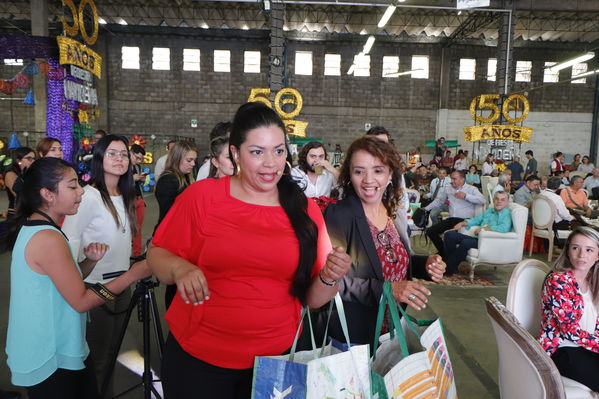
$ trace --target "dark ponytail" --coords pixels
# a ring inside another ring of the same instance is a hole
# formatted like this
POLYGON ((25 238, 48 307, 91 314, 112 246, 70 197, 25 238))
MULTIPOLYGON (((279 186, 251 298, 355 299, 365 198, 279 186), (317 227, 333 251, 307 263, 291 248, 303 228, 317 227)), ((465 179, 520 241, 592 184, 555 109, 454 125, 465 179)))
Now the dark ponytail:
MULTIPOLYGON (((287 216, 293 228, 299 243, 299 263, 291 290, 291 294, 299 299, 304 306, 306 302, 306 294, 311 281, 311 271, 317 255, 317 248, 318 228, 308 214, 308 200, 302 191, 290 175, 291 156, 286 139, 287 158, 288 164, 285 168, 284 173, 277 185, 279 201, 287 216)), ((246 140, 246 135, 249 130, 273 125, 279 127, 284 134, 285 125, 277 114, 263 103, 251 102, 243 105, 238 109, 233 122, 229 143, 239 149, 241 144, 246 140)), ((233 155, 229 149, 231 159, 235 171, 237 166, 233 155)))
POLYGON ((26 221, 34 212, 42 207, 44 203, 40 192, 42 188, 46 189, 53 192, 57 191, 59 183, 68 169, 74 170, 72 166, 63 160, 55 158, 43 158, 34 162, 25 172, 23 176, 23 184, 22 191, 17 195, 16 211, 14 216, 9 218, 6 231, 0 235, 0 253, 5 251, 12 250, 16 241, 20 229, 26 221))

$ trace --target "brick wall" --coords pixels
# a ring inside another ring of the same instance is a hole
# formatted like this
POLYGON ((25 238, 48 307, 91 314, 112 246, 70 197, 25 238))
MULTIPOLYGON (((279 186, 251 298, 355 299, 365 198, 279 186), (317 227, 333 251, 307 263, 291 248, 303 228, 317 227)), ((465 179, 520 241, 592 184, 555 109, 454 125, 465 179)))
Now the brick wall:
MULTIPOLYGON (((496 57, 496 48, 481 46, 453 46, 443 50, 440 44, 376 42, 371 52, 371 77, 358 77, 346 75, 355 55, 361 50, 365 40, 348 40, 341 35, 332 35, 330 39, 322 41, 288 41, 288 65, 287 86, 300 90, 304 100, 304 106, 298 120, 309 122, 308 131, 310 136, 323 138, 333 146, 338 143, 345 146, 364 131, 364 124, 383 125, 390 130, 402 151, 422 146, 425 141, 446 133, 447 122, 439 119, 440 110, 467 110, 472 98, 478 94, 496 92, 495 83, 486 81, 487 58, 496 57), (413 79, 408 75, 392 78, 381 78, 382 60, 383 55, 399 55, 401 72, 411 70, 411 55, 426 55, 430 56, 429 79, 413 79), (313 76, 299 76, 294 73, 296 50, 313 51, 313 76), (477 81, 463 81, 458 79, 459 58, 477 58, 477 81), (324 53, 338 53, 342 55, 342 76, 324 76, 324 53), (441 54, 449 65, 448 88, 441 90, 441 54)), ((207 150, 207 136, 212 126, 219 121, 230 119, 238 106, 246 100, 252 87, 268 87, 268 34, 247 38, 237 37, 193 36, 120 33, 116 35, 102 35, 107 49, 105 56, 108 98, 100 98, 100 104, 108 104, 108 126, 95 126, 115 133, 194 137, 202 153, 207 150), (121 49, 123 45, 140 47, 141 70, 121 70, 121 49), (154 71, 151 66, 152 50, 154 46, 171 48, 171 71, 154 71), (182 71, 182 48, 201 48, 201 72, 182 71), (261 74, 243 74, 243 50, 261 50, 261 74), (213 72, 213 49, 231 49, 231 73, 213 72), (191 119, 198 119, 198 128, 191 128, 191 119)), ((586 115, 592 111, 594 78, 589 78, 584 85, 565 84, 528 92, 532 113, 572 113, 586 115)), ((566 58, 581 53, 575 49, 568 53, 563 50, 515 48, 513 60, 533 60, 533 85, 542 82, 543 62, 566 58)), ((18 102, 13 103, 14 127, 9 119, 10 107, 9 101, 0 101, 0 133, 12 130, 33 130, 33 109, 18 102)), ((0 66, 1 76, 10 76, 13 67, 0 66)), ((528 87, 529 83, 514 83, 512 91, 528 87)), ((568 79, 569 69, 560 75, 561 80, 568 79)), ((560 131, 569 131, 568 125, 561 125, 560 131)), ((586 124, 585 133, 590 132, 590 125, 586 124)))

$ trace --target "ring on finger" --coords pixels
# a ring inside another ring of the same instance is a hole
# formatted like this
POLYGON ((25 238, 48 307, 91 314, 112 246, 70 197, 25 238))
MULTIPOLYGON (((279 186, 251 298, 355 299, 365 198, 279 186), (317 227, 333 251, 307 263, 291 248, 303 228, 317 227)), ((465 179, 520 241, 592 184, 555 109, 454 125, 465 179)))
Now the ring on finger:
POLYGON ((413 301, 416 297, 414 294, 410 294, 408 297, 408 299, 409 301, 413 301))

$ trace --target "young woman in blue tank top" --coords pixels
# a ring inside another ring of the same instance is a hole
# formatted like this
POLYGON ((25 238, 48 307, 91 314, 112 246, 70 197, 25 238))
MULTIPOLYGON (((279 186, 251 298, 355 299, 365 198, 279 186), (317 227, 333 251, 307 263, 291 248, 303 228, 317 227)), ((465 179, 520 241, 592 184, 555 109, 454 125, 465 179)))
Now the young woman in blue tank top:
POLYGON ((98 284, 90 288, 85 287, 83 280, 108 250, 108 245, 93 242, 84 248, 85 260, 77 264, 66 238, 57 224, 64 216, 76 213, 84 190, 79 186, 75 170, 63 160, 54 158, 44 158, 35 162, 24 174, 24 187, 17 204, 15 219, 11 220, 7 233, 0 240, 1 250, 12 250, 10 307, 6 349, 13 385, 27 387, 29 399, 45 398, 78 399, 98 398, 98 394, 93 371, 87 367, 89 350, 85 340, 86 312, 112 299, 137 280, 149 273, 144 263, 137 264, 124 274, 106 285, 98 284))

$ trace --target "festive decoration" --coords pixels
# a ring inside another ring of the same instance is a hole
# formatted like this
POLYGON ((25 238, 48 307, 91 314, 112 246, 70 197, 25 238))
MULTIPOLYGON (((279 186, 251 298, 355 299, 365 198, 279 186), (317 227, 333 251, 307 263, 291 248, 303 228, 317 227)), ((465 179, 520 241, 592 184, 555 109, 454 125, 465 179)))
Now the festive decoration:
POLYGON ((89 119, 88 114, 86 111, 80 109, 78 112, 78 116, 79 122, 83 124, 87 124, 89 123, 89 119))
POLYGON ((89 48, 75 40, 60 35, 57 39, 60 55, 60 64, 70 64, 78 66, 92 73, 99 78, 101 78, 102 57, 89 48))
POLYGON ((473 120, 477 123, 483 124, 488 123, 493 123, 498 119, 499 115, 499 109, 494 102, 500 98, 499 94, 484 94, 476 97, 471 101, 470 108, 470 113, 473 120), (476 109, 487 110, 492 110, 491 114, 487 117, 476 115, 476 109))
POLYGON ((145 147, 146 141, 142 136, 138 135, 134 135, 130 141, 129 146, 136 144, 142 146, 140 147, 145 147))
POLYGON ((23 74, 18 74, 13 81, 15 86, 18 87, 23 88, 28 86, 29 84, 29 79, 23 74))
POLYGON ((21 147, 22 147, 22 145, 19 140, 16 133, 14 132, 13 132, 10 137, 9 145, 9 149, 15 149, 21 147))
MULTIPOLYGON (((64 85, 63 80, 54 80, 48 79, 47 108, 47 121, 46 126, 47 136, 58 139, 62 145, 65 160, 72 161, 73 143, 72 137, 73 133, 73 118, 68 110, 78 108, 77 103, 71 100, 65 100, 64 93, 64 85)), ((59 69, 58 60, 50 58, 49 63, 52 69, 59 69)))
POLYGON ((29 90, 27 94, 25 99, 24 99, 23 103, 27 105, 35 105, 34 95, 33 94, 32 90, 29 90))
MULTIPOLYGON (((285 88, 278 91, 275 97, 274 106, 276 111, 284 120, 287 134, 300 137, 307 137, 306 130, 308 122, 293 120, 300 113, 303 106, 303 98, 297 89, 285 88), (282 106, 286 104, 295 104, 295 109, 291 112, 287 112, 283 110, 282 106)), ((269 97, 270 95, 270 88, 252 88, 249 96, 247 100, 249 102, 261 102, 272 108, 269 97)))
POLYGON ((60 80, 64 79, 65 75, 64 69, 62 67, 58 66, 56 67, 51 67, 48 71, 48 79, 51 80, 60 80))
POLYGON ((496 170, 500 173, 504 171, 507 167, 507 165, 501 160, 497 160, 496 162, 495 160, 496 167, 495 165, 496 170))
POLYGON ((147 174, 144 182, 143 189, 146 192, 151 191, 151 187, 155 185, 156 183, 155 178, 155 174, 151 172, 152 171, 148 168, 143 168, 142 172, 147 174))
POLYGON ((319 197, 310 197, 318 206, 321 211, 324 212, 327 207, 331 204, 335 204, 338 201, 334 198, 323 196, 319 197))
POLYGON ((40 73, 47 75, 49 71, 50 67, 49 63, 47 62, 38 62, 38 68, 40 73))
POLYGON ((465 137, 465 141, 474 141, 495 139, 510 140, 517 142, 530 142, 531 135, 533 131, 533 128, 509 125, 484 125, 478 126, 464 127, 465 137))
POLYGON ((31 75, 35 75, 39 73, 39 69, 38 65, 34 62, 30 62, 26 67, 25 66, 24 73, 31 75))
POLYGON ((507 121, 512 124, 522 123, 527 117, 530 111, 530 105, 528 99, 524 95, 518 94, 513 94, 506 99, 503 104, 502 109, 502 114, 507 121), (520 104, 522 104, 523 110, 521 116, 517 118, 512 118, 509 114, 509 110, 518 110, 520 104), (512 103, 516 103, 513 106, 512 103))
MULTIPOLYGON (((5 144, 1 139, 0 141, 0 150, 4 149, 5 145, 5 144)), ((0 157, 0 161, 2 160, 0 157)), ((4 157, 3 155, 2 157, 4 157)))
POLYGON ((15 87, 13 82, 5 80, 5 82, 4 80, 2 86, 0 89, 4 94, 11 95, 14 93, 15 87))
POLYGON ((85 137, 80 140, 80 148, 86 151, 90 151, 93 147, 94 143, 92 142, 91 138, 87 137, 85 137))
POLYGON ((300 93, 295 89, 289 88, 285 88, 278 91, 276 95, 274 104, 276 110, 282 118, 288 119, 292 119, 296 117, 300 113, 303 106, 303 99, 300 93), (281 104, 294 104, 296 105, 295 109, 291 112, 288 113, 282 110, 281 104), (283 98, 283 96, 292 96, 292 98, 283 98))

